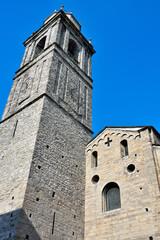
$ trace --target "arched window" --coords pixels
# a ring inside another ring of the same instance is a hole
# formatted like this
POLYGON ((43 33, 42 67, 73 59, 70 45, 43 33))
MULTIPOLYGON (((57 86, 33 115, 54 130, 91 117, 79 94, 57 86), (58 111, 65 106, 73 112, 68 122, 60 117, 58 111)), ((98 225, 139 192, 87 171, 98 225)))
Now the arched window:
POLYGON ((121 208, 120 191, 119 187, 116 183, 112 182, 108 183, 104 188, 102 193, 103 203, 103 209, 104 213, 106 211, 110 211, 116 209, 121 208))
POLYGON ((41 53, 44 48, 46 39, 46 36, 42 38, 38 43, 35 48, 35 51, 34 56, 36 56, 41 53))
POLYGON ((76 60, 78 60, 78 49, 77 45, 74 40, 70 39, 69 41, 68 50, 68 54, 76 60))
POLYGON ((128 145, 127 140, 122 140, 120 143, 120 147, 121 157, 123 157, 128 156, 129 152, 128 154, 128 145))
POLYGON ((98 166, 98 155, 97 151, 94 151, 91 156, 91 167, 93 168, 98 166))

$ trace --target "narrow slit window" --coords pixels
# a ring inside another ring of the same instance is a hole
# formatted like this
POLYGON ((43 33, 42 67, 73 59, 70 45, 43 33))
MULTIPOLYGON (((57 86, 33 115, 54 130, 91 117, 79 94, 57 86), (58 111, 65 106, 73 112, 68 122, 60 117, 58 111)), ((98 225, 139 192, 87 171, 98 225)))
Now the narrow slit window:
POLYGON ((121 157, 124 157, 129 155, 128 149, 128 145, 127 140, 122 140, 120 144, 120 147, 121 157))
POLYGON ((91 160, 91 167, 93 168, 98 166, 98 155, 97 151, 95 151, 92 153, 91 160))

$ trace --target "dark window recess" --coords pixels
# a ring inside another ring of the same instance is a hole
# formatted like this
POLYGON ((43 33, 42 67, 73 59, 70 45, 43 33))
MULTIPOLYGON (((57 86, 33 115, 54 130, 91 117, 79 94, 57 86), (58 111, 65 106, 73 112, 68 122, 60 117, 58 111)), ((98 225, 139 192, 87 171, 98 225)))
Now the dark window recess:
POLYGON ((63 158, 64 158, 63 154, 62 157, 63 158))
POLYGON ((153 237, 151 236, 150 235, 149 240, 153 240, 153 237))
POLYGON ((70 39, 69 42, 68 49, 68 53, 75 61, 76 59, 77 64, 78 62, 78 53, 79 53, 77 45, 74 40, 70 39))
POLYGON ((131 164, 129 166, 128 164, 127 171, 130 173, 134 172, 135 168, 135 165, 131 164))
POLYGON ((14 127, 13 136, 14 138, 15 135, 18 123, 18 120, 17 120, 14 127))
POLYGON ((42 166, 38 165, 38 169, 41 169, 41 167, 42 166))
POLYGON ((30 219, 32 215, 33 214, 29 214, 30 219))
POLYGON ((135 154, 135 158, 137 155, 138 154, 135 154))
POLYGON ((36 201, 39 201, 39 198, 36 198, 36 201))
POLYGON ((112 182, 108 184, 107 184, 104 189, 102 193, 103 201, 103 211, 110 211, 116 209, 121 208, 120 191, 119 187, 116 183, 112 182))
POLYGON ((10 232, 9 237, 11 237, 11 233, 10 232))
POLYGON ((49 148, 49 145, 46 145, 47 149, 49 148))
POLYGON ((55 220, 55 213, 54 211, 53 218, 52 231, 52 236, 54 234, 54 230, 55 220))
POLYGON ((76 169, 78 166, 79 165, 76 165, 76 169))
POLYGON ((12 200, 14 200, 14 196, 12 196, 12 200))
POLYGON ((92 177, 92 181, 94 184, 98 183, 99 179, 99 176, 97 175, 95 175, 92 177))
POLYGON ((55 195, 55 192, 53 190, 52 197, 56 196, 55 195))
POLYGON ((25 239, 29 239, 29 234, 28 236, 27 234, 25 239))
POLYGON ((94 151, 91 156, 91 167, 93 168, 98 166, 98 155, 97 151, 94 151))
POLYGON ((140 187, 140 190, 142 190, 142 187, 140 187))
POLYGON ((74 232, 72 232, 72 235, 74 235, 74 232))
POLYGON ((13 217, 13 213, 12 212, 10 216, 13 217))
POLYGON ((120 147, 121 157, 124 157, 129 155, 128 149, 128 145, 127 140, 122 140, 120 143, 120 147))
POLYGON ((76 215, 74 215, 74 218, 76 218, 76 215))
POLYGON ((34 57, 40 54, 43 50, 45 45, 46 37, 46 36, 42 38, 38 43, 35 48, 35 50, 34 57))
POLYGON ((148 209, 148 208, 145 208, 146 212, 150 211, 148 209))

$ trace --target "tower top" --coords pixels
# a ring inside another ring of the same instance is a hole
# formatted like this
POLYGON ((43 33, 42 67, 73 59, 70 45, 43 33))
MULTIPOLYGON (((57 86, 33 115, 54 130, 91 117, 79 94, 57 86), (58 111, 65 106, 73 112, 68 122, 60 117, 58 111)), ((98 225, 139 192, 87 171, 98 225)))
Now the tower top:
POLYGON ((48 17, 44 20, 44 24, 48 23, 52 18, 56 17, 56 15, 58 15, 61 11, 61 13, 63 12, 71 21, 78 30, 81 31, 81 23, 78 22, 74 16, 73 17, 72 11, 68 12, 70 13, 64 12, 64 5, 61 5, 61 8, 58 12, 55 8, 55 11, 48 17))

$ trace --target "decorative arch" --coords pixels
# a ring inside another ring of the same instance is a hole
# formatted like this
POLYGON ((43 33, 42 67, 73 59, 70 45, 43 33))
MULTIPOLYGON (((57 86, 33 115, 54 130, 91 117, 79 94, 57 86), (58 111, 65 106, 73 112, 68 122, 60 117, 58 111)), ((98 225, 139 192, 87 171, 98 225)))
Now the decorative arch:
POLYGON ((126 141, 125 139, 121 141, 120 144, 120 149, 121 157, 124 157, 129 155, 128 148, 128 144, 127 139, 126 141))
POLYGON ((35 48, 35 50, 34 57, 40 54, 43 50, 45 46, 46 38, 46 36, 44 36, 37 44, 35 48))
POLYGON ((104 188, 102 192, 102 205, 103 203, 102 208, 103 212, 110 211, 116 209, 121 208, 120 191, 120 189, 117 183, 113 182, 111 182, 107 184, 104 188))

